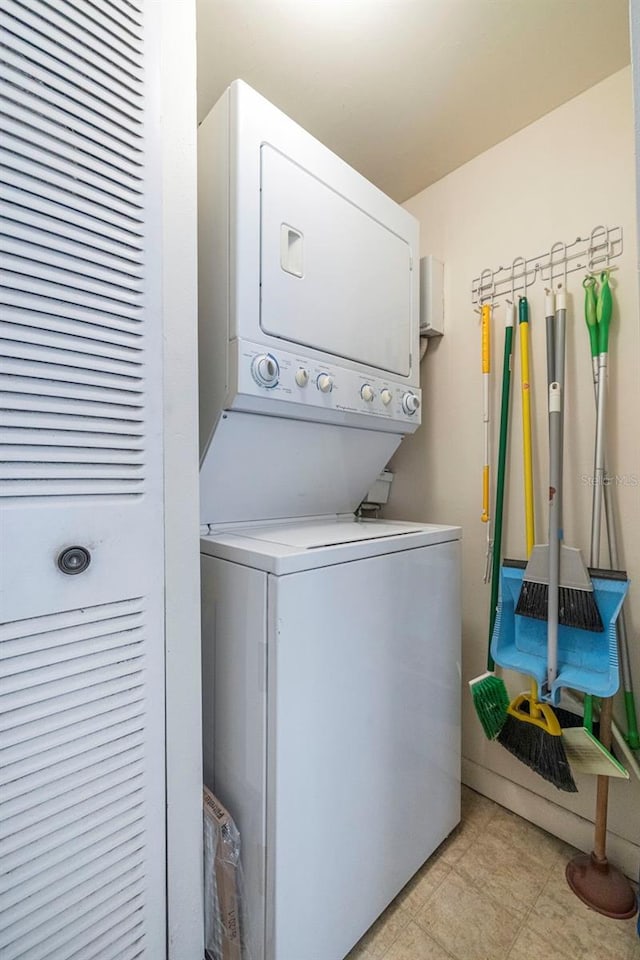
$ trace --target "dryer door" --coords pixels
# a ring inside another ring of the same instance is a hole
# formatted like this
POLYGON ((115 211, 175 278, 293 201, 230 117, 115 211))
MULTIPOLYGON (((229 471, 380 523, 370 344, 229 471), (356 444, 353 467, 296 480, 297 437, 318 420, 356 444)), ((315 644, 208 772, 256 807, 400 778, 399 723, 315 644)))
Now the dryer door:
POLYGON ((261 324, 264 333, 403 376, 409 376, 411 360, 411 251, 408 243, 305 169, 269 145, 261 145, 261 324))

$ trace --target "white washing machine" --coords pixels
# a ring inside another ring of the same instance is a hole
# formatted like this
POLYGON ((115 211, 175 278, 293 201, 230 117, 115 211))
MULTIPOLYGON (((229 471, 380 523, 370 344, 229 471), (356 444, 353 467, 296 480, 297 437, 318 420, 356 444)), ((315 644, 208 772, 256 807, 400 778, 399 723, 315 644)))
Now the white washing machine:
POLYGON ((340 960, 459 820, 459 646, 460 642, 459 529, 452 527, 355 521, 354 511, 403 438, 420 425, 417 221, 246 85, 236 81, 202 123, 199 135, 200 412, 205 782, 228 808, 240 827, 250 926, 254 937, 252 960, 340 960))
POLYGON ((251 946, 255 960, 341 960, 459 820, 460 740, 460 530, 454 527, 334 518, 248 527, 202 539, 205 781, 235 816, 241 834, 251 946))

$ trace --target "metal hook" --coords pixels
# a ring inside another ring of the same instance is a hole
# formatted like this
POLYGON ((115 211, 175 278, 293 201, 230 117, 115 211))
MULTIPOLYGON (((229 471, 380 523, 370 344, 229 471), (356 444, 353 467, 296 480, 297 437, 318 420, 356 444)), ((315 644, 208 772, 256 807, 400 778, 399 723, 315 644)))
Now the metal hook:
POLYGON ((483 301, 491 299, 492 304, 495 294, 495 285, 493 279, 493 272, 490 268, 486 268, 481 271, 478 284, 478 301, 481 306, 483 301), (485 274, 490 278, 489 283, 489 292, 487 296, 485 296, 483 291, 485 274))
POLYGON ((609 248, 609 229, 603 225, 598 225, 592 229, 589 237, 588 258, 587 270, 591 273, 596 273, 601 267, 603 260, 605 269, 609 268, 610 253, 609 248), (598 251, 602 249, 604 245, 604 254, 598 255, 598 251), (602 242, 596 243, 598 237, 602 237, 602 242))
POLYGON ((567 272, 568 268, 567 261, 567 246, 566 242, 558 241, 551 245, 549 256, 549 282, 552 289, 553 289, 554 277, 554 254, 557 249, 562 250, 562 259, 558 261, 563 268, 563 283, 565 290, 567 286, 567 272))
POLYGON ((522 272, 521 277, 523 280, 523 295, 526 296, 527 288, 527 263, 525 257, 519 256, 512 261, 511 268, 511 293, 514 304, 516 300, 516 287, 515 282, 518 278, 516 272, 516 264, 522 263, 522 272))

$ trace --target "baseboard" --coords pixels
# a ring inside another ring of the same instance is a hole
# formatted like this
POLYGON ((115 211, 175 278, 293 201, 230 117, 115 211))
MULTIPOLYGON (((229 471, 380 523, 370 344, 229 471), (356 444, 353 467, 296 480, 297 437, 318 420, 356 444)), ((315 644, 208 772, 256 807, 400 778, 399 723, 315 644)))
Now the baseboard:
MULTIPOLYGON (((538 795, 524 787, 468 759, 462 758, 462 782, 471 788, 582 851, 590 852, 593 842, 593 823, 538 795)), ((640 857, 640 846, 610 831, 607 836, 607 849, 610 860, 630 878, 637 882, 640 857)))

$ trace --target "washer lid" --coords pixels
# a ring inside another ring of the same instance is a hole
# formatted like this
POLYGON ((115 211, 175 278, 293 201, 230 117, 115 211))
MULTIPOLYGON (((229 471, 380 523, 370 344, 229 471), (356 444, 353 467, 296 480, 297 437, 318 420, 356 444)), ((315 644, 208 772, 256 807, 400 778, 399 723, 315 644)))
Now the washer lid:
POLYGON ((419 533, 423 528, 417 525, 386 521, 355 520, 355 518, 334 519, 330 520, 311 521, 302 525, 287 523, 270 526, 259 529, 253 528, 245 534, 239 531, 238 536, 246 536, 250 539, 308 550, 320 549, 325 547, 393 536, 419 533))
POLYGON ((354 517, 335 517, 239 527, 200 538, 202 553, 279 575, 361 559, 460 539, 461 531, 459 527, 383 520, 358 520, 354 517))

